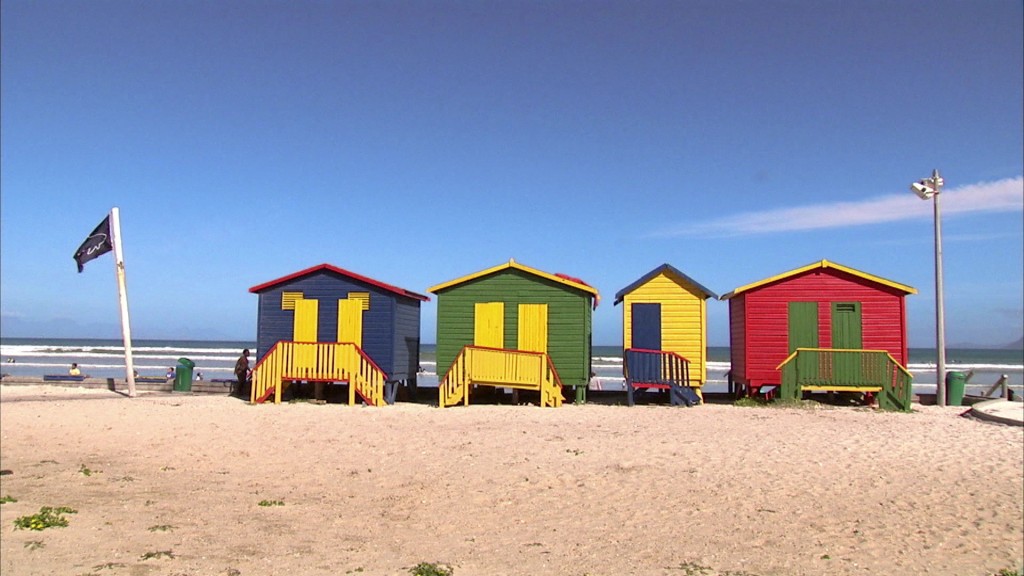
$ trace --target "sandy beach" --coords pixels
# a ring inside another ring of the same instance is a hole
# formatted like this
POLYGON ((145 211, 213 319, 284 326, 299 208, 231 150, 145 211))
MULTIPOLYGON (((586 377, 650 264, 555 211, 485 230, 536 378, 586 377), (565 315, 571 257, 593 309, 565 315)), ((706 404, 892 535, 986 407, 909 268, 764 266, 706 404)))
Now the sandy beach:
POLYGON ((145 393, 131 400, 109 391, 43 386, 0 386, 0 496, 16 499, 0 506, 0 570, 4 575, 97 574, 152 575, 405 574, 420 561, 452 566, 455 575, 721 575, 918 574, 989 575, 1021 568, 1024 545, 1024 430, 958 417, 964 409, 916 405, 913 413, 884 413, 865 408, 746 408, 713 404, 697 407, 583 405, 548 410, 530 406, 474 405, 443 410, 410 402, 380 409, 304 403, 253 406, 225 396, 145 393), (37 513, 42 506, 70 507, 69 526, 36 531, 14 528, 16 518, 37 513))

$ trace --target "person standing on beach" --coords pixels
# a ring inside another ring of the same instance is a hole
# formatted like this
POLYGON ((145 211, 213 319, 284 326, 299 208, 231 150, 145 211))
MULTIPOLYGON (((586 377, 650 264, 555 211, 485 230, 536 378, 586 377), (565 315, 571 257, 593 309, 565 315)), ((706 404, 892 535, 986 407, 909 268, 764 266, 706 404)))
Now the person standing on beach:
POLYGON ((69 369, 69 375, 72 376, 80 376, 81 372, 77 364, 78 363, 72 363, 70 368, 69 369))
POLYGON ((243 394, 249 371, 249 362, 248 358, 250 353, 248 349, 244 349, 241 355, 238 359, 235 366, 234 371, 237 381, 237 385, 232 394, 243 394))

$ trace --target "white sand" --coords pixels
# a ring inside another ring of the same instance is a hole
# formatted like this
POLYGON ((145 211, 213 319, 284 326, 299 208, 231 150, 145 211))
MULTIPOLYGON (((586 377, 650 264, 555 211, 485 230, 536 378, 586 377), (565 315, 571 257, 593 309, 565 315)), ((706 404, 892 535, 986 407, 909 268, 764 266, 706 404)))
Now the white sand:
POLYGON ((153 575, 409 574, 409 567, 424 561, 452 565, 455 575, 730 575, 911 574, 990 575, 1002 569, 1020 569, 1024 551, 1024 430, 957 417, 961 408, 916 407, 910 415, 855 408, 805 409, 586 405, 548 409, 526 406, 476 406, 441 409, 408 403, 380 409, 309 403, 253 406, 225 397, 145 394, 132 400, 107 391, 0 385, 0 468, 13 472, 0 478, 0 494, 18 499, 0 506, 0 571, 4 575, 96 574, 153 575), (14 518, 37 512, 42 505, 77 508, 68 527, 40 531, 14 530, 14 518), (282 501, 284 506, 259 507, 260 500, 282 501), (174 556, 143 559, 146 554, 166 551, 174 556))

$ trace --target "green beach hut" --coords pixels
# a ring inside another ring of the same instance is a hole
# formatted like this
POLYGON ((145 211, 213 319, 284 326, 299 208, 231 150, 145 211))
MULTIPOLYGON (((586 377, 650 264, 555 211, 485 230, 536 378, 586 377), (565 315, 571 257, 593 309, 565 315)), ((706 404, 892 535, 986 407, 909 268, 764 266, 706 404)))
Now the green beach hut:
POLYGON ((562 274, 552 274, 522 265, 511 259, 506 263, 430 287, 428 291, 437 295, 437 325, 436 356, 440 387, 440 406, 468 403, 470 390, 477 385, 540 391, 542 405, 561 405, 561 387, 574 388, 576 401, 583 402, 591 371, 592 313, 599 299, 598 291, 581 280, 562 274), (552 386, 559 388, 557 395, 552 386))

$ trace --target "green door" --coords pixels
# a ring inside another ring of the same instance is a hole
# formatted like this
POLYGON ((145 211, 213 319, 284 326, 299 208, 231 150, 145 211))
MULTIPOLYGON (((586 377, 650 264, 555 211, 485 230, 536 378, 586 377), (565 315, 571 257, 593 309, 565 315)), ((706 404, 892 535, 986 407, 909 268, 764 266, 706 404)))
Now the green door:
MULTIPOLYGON (((791 355, 797 348, 815 348, 819 347, 818 332, 818 302, 788 302, 788 351, 791 355)), ((817 378, 818 372, 819 352, 804 352, 796 359, 798 372, 805 378, 817 378)))
MULTIPOLYGON (((832 349, 862 349, 862 333, 861 302, 835 302, 831 304, 832 336, 832 349)), ((855 385, 861 382, 861 353, 836 353, 833 378, 838 383, 850 385, 855 385)))
POLYGON ((819 344, 818 335, 818 323, 817 302, 788 302, 788 350, 790 354, 797 348, 817 348, 819 344))

